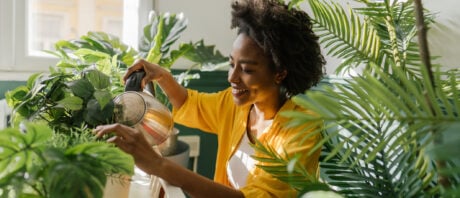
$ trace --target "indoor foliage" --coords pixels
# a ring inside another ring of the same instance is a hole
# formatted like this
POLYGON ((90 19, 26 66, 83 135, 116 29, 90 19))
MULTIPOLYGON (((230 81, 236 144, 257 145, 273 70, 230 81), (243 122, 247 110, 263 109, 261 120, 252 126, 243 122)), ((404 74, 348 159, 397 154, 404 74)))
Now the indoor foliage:
MULTIPOLYGON (((446 70, 437 65, 431 66, 429 56, 426 62, 421 54, 429 54, 421 49, 420 37, 416 17, 423 16, 424 21, 419 21, 419 27, 428 27, 434 20, 426 9, 423 15, 416 15, 420 0, 394 1, 389 0, 379 1, 356 0, 364 5, 359 8, 347 9, 334 2, 319 0, 307 0, 313 12, 314 27, 327 53, 344 60, 336 72, 355 68, 359 66, 364 68, 362 74, 355 77, 342 79, 325 79, 323 85, 293 98, 296 103, 317 113, 317 116, 296 112, 282 112, 283 115, 292 118, 291 126, 313 121, 325 121, 324 130, 316 130, 312 135, 299 134, 299 138, 306 139, 315 134, 322 133, 323 139, 314 149, 323 149, 321 160, 321 180, 311 179, 306 171, 296 164, 296 158, 288 159, 281 157, 262 144, 256 145, 256 149, 266 153, 269 157, 261 160, 274 163, 277 165, 261 167, 301 191, 324 190, 332 190, 345 197, 459 197, 460 172, 458 168, 460 152, 458 148, 460 137, 458 130, 460 126, 460 70, 446 70)), ((291 1, 291 6, 298 6, 303 0, 291 1)))
POLYGON ((18 87, 6 94, 7 103, 13 108, 13 127, 0 131, 0 197, 79 197, 102 197, 108 175, 115 176, 119 174, 133 175, 134 163, 132 157, 109 144, 95 139, 91 131, 96 125, 113 123, 114 106, 112 98, 125 90, 121 79, 127 69, 136 59, 143 58, 153 63, 158 63, 169 70, 174 62, 180 58, 184 58, 190 61, 192 65, 189 69, 176 76, 179 83, 186 84, 187 80, 200 78, 198 73, 190 74, 194 68, 209 72, 228 61, 212 46, 206 46, 202 40, 194 43, 178 44, 178 49, 170 50, 187 26, 187 19, 181 14, 158 14, 152 13, 148 24, 143 29, 144 33, 139 52, 122 43, 118 38, 103 32, 90 32, 78 39, 58 41, 55 45, 56 50, 48 52, 59 58, 59 62, 46 73, 38 73, 29 77, 26 85, 18 87), (42 124, 30 124, 29 121, 42 124))

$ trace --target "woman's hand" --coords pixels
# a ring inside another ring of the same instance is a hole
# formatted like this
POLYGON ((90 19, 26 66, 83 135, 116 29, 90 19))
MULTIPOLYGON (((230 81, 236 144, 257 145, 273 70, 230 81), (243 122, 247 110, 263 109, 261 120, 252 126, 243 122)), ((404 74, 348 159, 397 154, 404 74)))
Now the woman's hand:
POLYGON ((99 138, 106 134, 112 134, 116 135, 112 137, 106 141, 116 144, 121 150, 133 156, 136 165, 141 169, 147 173, 151 174, 155 174, 155 167, 159 167, 159 165, 163 159, 152 147, 147 141, 143 134, 139 130, 120 124, 111 124, 109 125, 101 125, 96 127, 93 131, 96 135, 99 138))
POLYGON ((171 104, 176 108, 180 108, 185 101, 187 97, 187 90, 179 84, 177 82, 173 77, 171 73, 157 64, 150 63, 142 59, 140 59, 134 63, 131 67, 129 67, 124 77, 123 78, 125 82, 129 76, 135 71, 143 69, 146 73, 144 77, 141 82, 141 89, 143 89, 147 83, 154 80, 158 83, 168 98, 171 104))
POLYGON ((160 66, 156 64, 150 63, 144 60, 145 59, 140 59, 135 62, 132 66, 128 68, 126 73, 123 78, 125 82, 131 74, 132 73, 138 70, 144 70, 146 74, 145 75, 141 82, 141 88, 143 89, 148 82, 153 81, 159 81, 166 75, 171 75, 169 72, 160 66))
POLYGON ((163 179, 172 185, 179 187, 192 197, 244 197, 242 192, 214 182, 206 177, 197 174, 181 166, 162 157, 157 153, 153 149, 148 143, 143 134, 136 129, 120 124, 113 124, 109 125, 102 125, 95 128, 93 132, 96 133, 96 137, 102 137, 103 135, 112 133, 116 135, 108 140, 108 141, 116 144, 120 149, 133 156, 137 167, 141 169, 148 174, 155 175, 163 179))

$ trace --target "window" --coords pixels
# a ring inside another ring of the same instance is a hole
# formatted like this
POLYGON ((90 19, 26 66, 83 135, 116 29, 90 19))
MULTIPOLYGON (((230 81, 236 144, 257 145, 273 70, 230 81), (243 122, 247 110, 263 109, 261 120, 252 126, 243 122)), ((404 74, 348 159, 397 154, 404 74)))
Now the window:
POLYGON ((28 46, 29 54, 35 54, 39 55, 42 50, 53 50, 53 43, 61 39, 66 39, 65 35, 66 29, 69 29, 66 24, 68 24, 68 15, 64 13, 52 14, 48 14, 44 12, 42 13, 33 13, 30 22, 30 32, 28 36, 28 46))
POLYGON ((127 44, 136 48, 141 29, 147 22, 148 14, 153 8, 153 0, 68 0, 64 1, 60 0, 0 0, 0 80, 26 80, 30 73, 42 71, 48 71, 48 67, 56 64, 57 60, 56 58, 42 51, 45 50, 53 50, 53 46, 56 41, 78 38, 90 31, 101 31, 113 34, 119 37, 127 44))

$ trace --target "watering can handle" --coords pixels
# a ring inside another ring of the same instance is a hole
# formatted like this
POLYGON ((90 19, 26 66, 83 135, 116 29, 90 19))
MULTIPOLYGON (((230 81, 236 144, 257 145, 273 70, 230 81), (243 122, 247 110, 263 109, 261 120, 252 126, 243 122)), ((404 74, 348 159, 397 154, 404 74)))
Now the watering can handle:
MULTIPOLYGON (((145 75, 145 71, 143 70, 136 70, 138 71, 134 71, 127 79, 125 85, 125 92, 128 91, 143 91, 141 87, 141 82, 143 78, 145 75)), ((148 82, 146 85, 145 89, 150 92, 154 97, 155 95, 154 87, 152 82, 148 82)))

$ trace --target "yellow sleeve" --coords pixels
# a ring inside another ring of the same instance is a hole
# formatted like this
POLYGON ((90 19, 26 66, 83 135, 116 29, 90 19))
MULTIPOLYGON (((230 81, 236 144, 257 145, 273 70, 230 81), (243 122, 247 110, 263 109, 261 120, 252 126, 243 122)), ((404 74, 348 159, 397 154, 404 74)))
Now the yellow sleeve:
POLYGON ((218 131, 219 123, 221 123, 223 119, 232 119, 223 116, 233 115, 226 112, 222 112, 232 110, 228 108, 232 106, 228 101, 229 97, 228 90, 229 89, 215 93, 202 93, 195 90, 188 89, 188 94, 187 99, 183 105, 179 109, 173 108, 173 116, 174 122, 178 123, 191 128, 195 128, 199 129, 203 131, 215 133, 218 131), (227 107, 227 108, 222 108, 223 106, 227 107))

